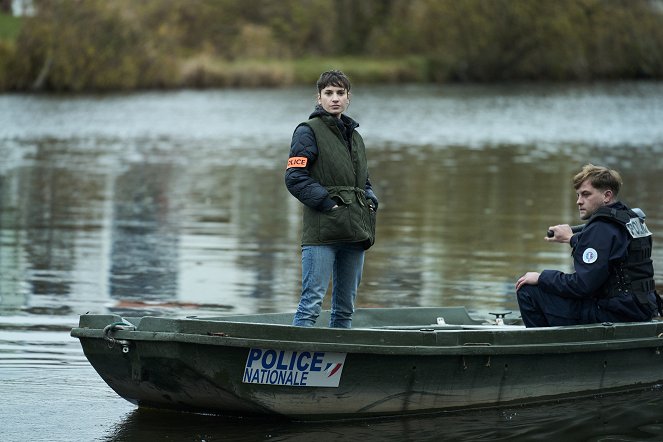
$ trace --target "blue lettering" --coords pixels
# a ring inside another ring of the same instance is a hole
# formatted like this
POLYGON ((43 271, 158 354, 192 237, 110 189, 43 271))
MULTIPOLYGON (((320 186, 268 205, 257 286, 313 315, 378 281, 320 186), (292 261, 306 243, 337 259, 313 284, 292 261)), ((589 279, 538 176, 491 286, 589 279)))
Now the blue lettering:
POLYGON ((263 368, 267 369, 271 369, 274 365, 276 361, 276 354, 275 350, 266 350, 262 358, 262 364, 263 368))
POLYGON ((250 351, 248 360, 246 366, 248 367, 252 367, 253 362, 259 360, 261 356, 262 352, 260 349, 251 349, 250 351))
POLYGON ((316 352, 311 363, 310 371, 321 371, 321 365, 323 361, 324 355, 324 353, 316 352))
POLYGON ((304 364, 303 359, 306 358, 310 360, 311 356, 309 352, 302 352, 297 359, 297 369, 301 371, 307 371, 309 366, 309 364, 307 360, 304 364))
POLYGON ((283 359, 285 354, 285 351, 280 351, 279 353, 278 360, 276 365, 276 369, 282 370, 286 370, 287 369, 287 365, 283 363, 283 359))
MULTIPOLYGON (((250 348, 242 378, 242 383, 251 383, 275 385, 306 386, 312 373, 321 373, 325 367, 329 370, 331 366, 336 365, 341 366, 341 364, 326 362, 327 354, 323 352, 305 351, 301 352, 270 349, 250 348)), ((312 383, 317 384, 323 381, 318 381, 317 374, 314 374, 312 383)), ((319 385, 327 385, 323 383, 319 385)))

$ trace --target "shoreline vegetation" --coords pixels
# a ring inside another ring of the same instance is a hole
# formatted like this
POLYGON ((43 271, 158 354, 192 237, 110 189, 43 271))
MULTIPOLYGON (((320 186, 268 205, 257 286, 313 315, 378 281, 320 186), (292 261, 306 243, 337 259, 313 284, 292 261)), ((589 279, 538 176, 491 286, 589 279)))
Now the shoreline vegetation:
POLYGON ((31 15, 15 17, 6 10, 0 14, 0 91, 91 92, 155 89, 253 87, 282 87, 312 84, 321 71, 336 68, 344 70, 358 84, 550 81, 663 80, 663 0, 442 0, 266 0, 149 0, 138 2, 131 0, 30 0, 31 15))

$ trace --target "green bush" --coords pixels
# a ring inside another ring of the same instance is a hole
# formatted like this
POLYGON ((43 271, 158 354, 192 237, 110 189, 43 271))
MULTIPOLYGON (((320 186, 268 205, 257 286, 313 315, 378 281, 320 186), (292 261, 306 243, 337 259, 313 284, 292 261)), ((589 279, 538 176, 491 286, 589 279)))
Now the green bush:
POLYGON ((0 91, 4 90, 8 90, 10 87, 10 76, 9 67, 10 61, 15 58, 15 51, 14 44, 6 41, 0 40, 0 91))
POLYGON ((20 17, 16 17, 1 13, 0 14, 0 40, 14 41, 18 35, 21 27, 22 21, 20 17))
POLYGON ((168 86, 177 64, 160 52, 153 49, 146 39, 139 22, 126 20, 121 10, 113 7, 114 3, 57 1, 53 0, 44 4, 38 16, 27 19, 26 26, 17 39, 17 54, 27 55, 14 61, 12 72, 15 77, 15 88, 20 89, 44 89, 57 91, 116 90, 126 90, 147 87, 168 86))

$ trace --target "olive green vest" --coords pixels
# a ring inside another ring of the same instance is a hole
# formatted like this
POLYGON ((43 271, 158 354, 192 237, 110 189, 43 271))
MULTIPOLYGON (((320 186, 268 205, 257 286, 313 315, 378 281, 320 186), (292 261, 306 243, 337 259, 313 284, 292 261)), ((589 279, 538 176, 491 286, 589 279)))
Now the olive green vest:
POLYGON ((375 241, 375 212, 369 210, 365 189, 368 173, 364 142, 361 136, 354 130, 352 137, 352 150, 348 149, 333 116, 325 116, 312 119, 304 123, 310 127, 314 132, 318 148, 318 157, 309 170, 312 177, 327 189, 331 197, 337 201, 339 207, 330 211, 323 212, 304 206, 302 241, 303 245, 326 244, 340 242, 362 242, 367 250, 375 241))

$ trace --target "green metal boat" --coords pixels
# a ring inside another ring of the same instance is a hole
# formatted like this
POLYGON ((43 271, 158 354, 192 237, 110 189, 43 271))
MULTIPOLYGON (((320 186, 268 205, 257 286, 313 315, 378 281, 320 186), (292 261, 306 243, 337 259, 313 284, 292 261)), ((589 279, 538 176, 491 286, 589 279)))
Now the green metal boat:
MULTIPOLYGON (((304 328, 290 326, 292 313, 241 315, 201 318, 121 317, 117 315, 83 315, 71 334, 80 340, 86 357, 106 383, 122 397, 142 407, 152 407, 229 415, 271 415, 300 420, 340 419, 424 413, 584 396, 593 394, 639 389, 663 382, 663 321, 524 329, 522 325, 504 318, 481 320, 471 317, 464 307, 431 308, 356 309, 352 329, 304 328)), ((328 312, 323 312, 317 324, 328 324, 328 312)))

